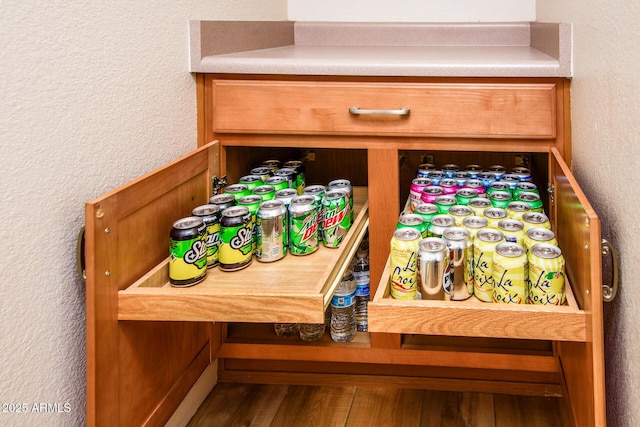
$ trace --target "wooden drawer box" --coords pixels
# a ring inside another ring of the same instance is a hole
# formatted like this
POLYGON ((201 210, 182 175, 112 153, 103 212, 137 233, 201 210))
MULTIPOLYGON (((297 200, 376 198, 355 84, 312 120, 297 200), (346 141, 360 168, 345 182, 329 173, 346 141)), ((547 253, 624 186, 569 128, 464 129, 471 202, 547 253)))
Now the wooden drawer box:
POLYGON ((493 83, 462 84, 448 83, 374 83, 251 81, 219 80, 214 82, 213 93, 216 107, 213 112, 213 129, 219 133, 269 133, 404 136, 511 138, 543 139, 556 137, 556 85, 552 83, 503 84, 493 83), (352 106, 366 111, 362 114, 351 112, 352 106))

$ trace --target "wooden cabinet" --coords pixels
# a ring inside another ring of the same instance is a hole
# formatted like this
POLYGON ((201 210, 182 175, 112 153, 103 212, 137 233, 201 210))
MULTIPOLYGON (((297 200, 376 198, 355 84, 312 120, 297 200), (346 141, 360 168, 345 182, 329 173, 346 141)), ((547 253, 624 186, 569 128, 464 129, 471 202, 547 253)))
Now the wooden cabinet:
POLYGON ((575 425, 605 425, 599 221, 570 172, 569 81, 564 79, 339 78, 278 76, 198 75, 199 147, 195 152, 87 204, 87 311, 88 419, 91 424, 107 425, 117 416, 123 425, 162 424, 209 363, 218 360, 220 381, 373 385, 564 396, 575 425), (389 243, 414 170, 426 154, 438 164, 446 162, 514 165, 515 159, 526 159, 540 185, 551 190, 544 203, 565 254, 571 287, 570 304, 562 307, 500 306, 470 301, 464 303, 392 300, 386 290, 389 243), (304 158, 311 182, 323 182, 343 176, 357 185, 359 222, 351 231, 350 243, 340 250, 270 265, 257 265, 238 273, 213 272, 205 282, 188 289, 170 289, 166 279, 167 238, 171 223, 208 199, 212 175, 226 175, 234 182, 261 159, 304 158), (370 333, 359 333, 353 343, 335 344, 327 337, 315 343, 274 336, 271 322, 315 322, 321 320, 337 281, 368 225, 371 269, 370 333))

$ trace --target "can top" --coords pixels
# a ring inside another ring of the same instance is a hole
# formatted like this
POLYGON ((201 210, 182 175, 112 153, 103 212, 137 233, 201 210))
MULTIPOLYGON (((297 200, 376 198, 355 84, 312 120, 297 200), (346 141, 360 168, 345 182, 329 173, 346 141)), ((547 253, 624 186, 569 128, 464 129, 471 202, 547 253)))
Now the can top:
POLYGON ((464 186, 470 188, 483 188, 484 186, 483 182, 481 180, 477 179, 469 179, 464 182, 464 186))
POLYGON ((331 200, 335 199, 344 198, 348 196, 348 194, 346 190, 341 188, 338 188, 330 190, 329 191, 325 193, 325 200, 331 200))
POLYGON ((442 179, 439 184, 442 187, 456 187, 459 185, 458 184, 457 180, 449 178, 445 178, 447 179, 442 179))
POLYGON ((447 242, 451 241, 452 242, 459 242, 468 241, 470 237, 470 233, 467 229, 460 227, 450 227, 443 231, 443 236, 447 242))
POLYGON ((438 214, 440 215, 436 215, 431 219, 431 223, 437 226, 446 227, 450 227, 451 225, 452 227, 455 222, 455 220, 453 216, 446 214, 438 214))
POLYGON ((484 208, 483 207, 487 208, 491 207, 491 201, 484 197, 478 197, 471 199, 469 202, 469 206, 480 208, 484 208))
POLYGON ((436 170, 436 168, 435 164, 429 163, 421 163, 418 167, 418 169, 428 170, 431 171, 436 170))
POLYGON ((226 186, 223 190, 228 193, 233 193, 240 192, 248 190, 248 186, 244 184, 233 184, 226 186))
POLYGON ((399 223, 406 226, 415 226, 423 224, 424 222, 423 218, 419 215, 415 214, 404 214, 406 215, 402 215, 399 219, 399 223))
POLYGON ((516 231, 514 232, 520 231, 524 229, 524 225, 521 221, 513 219, 503 219, 498 222, 498 227, 501 229, 508 231, 516 231))
POLYGON ((251 169, 250 172, 251 174, 260 176, 265 175, 271 175, 272 171, 271 168, 265 166, 261 166, 251 169))
POLYGON ((272 185, 262 185, 253 189, 253 194, 257 195, 262 194, 273 192, 275 192, 275 187, 272 185))
POLYGON ((287 160, 283 165, 285 168, 302 166, 303 164, 304 163, 300 160, 287 160))
POLYGON ((458 171, 454 173, 454 178, 459 179, 466 179, 470 178, 471 174, 467 171, 458 171))
POLYGON ((509 190, 510 188, 509 184, 507 182, 501 181, 493 181, 489 186, 490 189, 495 190, 501 191, 504 190, 509 190))
POLYGON ((337 179, 329 182, 328 185, 329 188, 342 187, 349 188, 351 187, 351 183, 349 180, 345 179, 337 179))
POLYGON ((506 172, 506 168, 504 166, 500 165, 490 165, 487 169, 488 171, 493 172, 500 172, 504 173, 506 172))
POLYGON ((235 201, 235 197, 231 194, 225 193, 227 194, 219 194, 215 195, 210 198, 210 202, 215 203, 227 203, 233 201, 235 201))
POLYGON ((492 181, 496 179, 496 177, 494 173, 492 172, 479 172, 478 174, 478 178, 482 180, 488 180, 492 181))
POLYGON ((420 186, 428 186, 432 184, 433 182, 431 179, 423 177, 417 177, 419 178, 415 178, 412 180, 412 184, 420 186))
POLYGON ((540 243, 533 246, 530 251, 536 256, 547 259, 552 259, 559 258, 562 254, 561 250, 558 246, 550 244, 540 243))
POLYGON ((443 195, 444 193, 444 188, 440 186, 430 185, 421 190, 423 191, 421 192, 431 195, 443 195))
POLYGON ((173 223, 173 228, 180 230, 184 230, 203 227, 204 223, 200 217, 192 216, 189 217, 181 218, 173 223))
POLYGON ((472 188, 462 188, 456 191, 456 196, 459 196, 465 198, 478 198, 479 193, 478 192, 478 191, 472 188))
POLYGON ((437 170, 430 170, 428 176, 430 178, 441 178, 445 176, 444 172, 437 170))
POLYGON ((486 218, 478 216, 472 215, 473 216, 468 216, 464 218, 462 222, 464 226, 471 228, 478 228, 478 229, 486 227, 488 225, 488 221, 486 218))
POLYGON ((309 195, 314 195, 326 192, 326 188, 322 185, 309 185, 311 186, 307 186, 304 190, 304 194, 309 195))
POLYGON ((502 191, 496 191, 492 193, 489 196, 490 199, 500 201, 504 201, 511 200, 512 196, 510 192, 502 191))
POLYGON ((514 174, 530 174, 531 172, 529 168, 518 166, 520 167, 516 167, 512 168, 511 172, 514 174))
POLYGON ((308 195, 301 195, 299 196, 294 196, 291 200, 290 204, 290 208, 291 212, 300 213, 312 212, 315 208, 315 200, 314 196, 308 195))
POLYGON ((277 175, 278 176, 273 176, 266 179, 265 183, 268 184, 279 184, 285 182, 287 182, 287 178, 285 176, 277 175))
POLYGON ((448 195, 442 195, 435 198, 434 203, 442 205, 453 205, 457 204, 457 200, 454 196, 448 195))
POLYGON ((449 213, 450 215, 459 216, 468 216, 473 214, 473 210, 467 206, 463 205, 454 205, 449 209, 449 213))
POLYGON ((206 204, 197 207, 192 210, 192 214, 195 216, 209 216, 218 214, 220 210, 219 206, 215 204, 206 204))
POLYGON ((286 188, 284 189, 278 190, 275 194, 276 199, 277 198, 287 198, 298 195, 297 194, 297 190, 296 190, 292 188, 286 188))
POLYGON ((518 194, 517 199, 523 201, 528 202, 532 202, 540 200, 540 196, 538 194, 531 192, 523 191, 518 194))
POLYGON ((499 208, 492 208, 494 207, 483 210, 483 215, 488 218, 495 219, 507 218, 507 212, 505 209, 499 208))
POLYGON ((402 228, 394 231, 393 235, 395 239, 402 241, 411 241, 421 239, 422 235, 419 231, 413 228, 402 228))
POLYGON ((478 172, 482 171, 482 167, 480 165, 476 164, 470 164, 465 167, 465 171, 478 172))
POLYGON ((520 180, 520 176, 516 174, 512 173, 507 173, 509 174, 504 174, 501 179, 501 181, 506 182, 519 182, 520 180))
POLYGON ((533 191, 537 190, 537 185, 531 182, 526 181, 522 181, 515 185, 518 190, 525 191, 533 191))
POLYGON ((416 205, 415 212, 416 212, 420 214, 428 214, 437 213, 439 210, 437 206, 431 203, 422 203, 417 206, 416 205))
POLYGON ((249 209, 245 206, 235 206, 224 209, 222 213, 222 216, 226 217, 230 217, 247 216, 249 213, 249 209))
POLYGON ((237 203, 240 205, 251 205, 262 202, 262 197, 258 196, 258 195, 253 194, 251 195, 244 196, 239 199, 237 203))
POLYGON ((419 250, 427 252, 441 252, 447 248, 445 242, 442 238, 434 237, 430 237, 421 240, 419 244, 419 250))
POLYGON ((531 209, 529 204, 523 202, 517 201, 512 201, 507 204, 507 209, 516 212, 525 212, 530 210, 531 209))
POLYGON ((245 175, 239 179, 239 182, 240 184, 251 183, 262 181, 261 177, 257 175, 245 175))
POLYGON ((502 232, 498 230, 490 228, 484 228, 479 230, 476 237, 480 240, 491 243, 496 243, 504 240, 504 236, 502 232))
POLYGON ((544 228, 532 228, 527 231, 527 236, 531 239, 537 241, 547 241, 551 240, 555 238, 555 233, 551 230, 544 228))
POLYGON ((271 213, 276 214, 280 211, 284 212, 284 204, 282 200, 274 199, 272 200, 266 201, 261 203, 259 207, 259 213, 261 214, 267 212, 276 211, 278 212, 273 212, 271 213))
POLYGON ((458 165, 454 164, 450 163, 452 164, 446 164, 442 166, 442 170, 445 171, 459 171, 459 169, 460 169, 458 165))
POLYGON ((549 219, 544 213, 534 212, 528 212, 523 215, 523 221, 528 222, 534 224, 542 224, 548 221, 549 221, 549 219))
POLYGON ((512 242, 504 242, 498 244, 495 249, 496 253, 502 256, 510 258, 514 258, 522 256, 525 254, 524 248, 520 244, 512 242))
POLYGON ((275 171, 275 175, 280 176, 284 176, 295 175, 296 172, 295 169, 291 168, 281 168, 275 171))

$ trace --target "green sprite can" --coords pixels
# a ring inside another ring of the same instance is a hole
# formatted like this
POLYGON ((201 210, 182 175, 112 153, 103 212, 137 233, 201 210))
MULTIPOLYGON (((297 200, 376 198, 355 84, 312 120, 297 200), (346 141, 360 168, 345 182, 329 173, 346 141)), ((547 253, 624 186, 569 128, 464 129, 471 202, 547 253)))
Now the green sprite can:
POLYGON ((507 208, 508 203, 512 201, 512 196, 511 192, 501 191, 495 191, 489 194, 489 199, 493 207, 505 209, 507 208))
POLYGON ((435 198, 434 203, 438 208, 440 213, 444 214, 448 213, 451 207, 457 204, 457 200, 455 196, 451 195, 444 194, 435 198))
POLYGON ((220 235, 219 266, 220 270, 227 271, 234 271, 242 269, 248 266, 252 261, 252 246, 253 240, 251 226, 251 215, 247 206, 235 206, 225 209, 222 213, 220 235))
POLYGON ((267 184, 256 187, 251 194, 256 195, 261 197, 263 201, 267 201, 272 200, 275 196, 275 187, 272 185, 265 185, 267 184))
POLYGON ((348 198, 348 203, 349 213, 352 223, 354 220, 354 208, 353 189, 350 181, 346 179, 337 179, 329 182, 328 186, 328 190, 341 189, 345 190, 347 194, 348 198))
POLYGON ((427 226, 427 227, 433 217, 439 213, 438 207, 436 205, 429 203, 419 203, 415 209, 414 214, 421 216, 427 226))
POLYGON ((205 279, 207 272, 207 254, 205 225, 202 218, 193 216, 180 219, 174 222, 170 235, 169 254, 169 278, 171 286, 178 287, 185 287, 194 285, 205 279))
POLYGON ((289 208, 289 239, 290 253, 293 255, 306 255, 316 252, 319 246, 318 229, 318 213, 319 209, 316 204, 314 196, 309 195, 303 195, 292 198, 289 208))
POLYGON ((323 200, 323 208, 320 228, 323 230, 322 237, 323 246, 331 248, 335 248, 339 247, 342 241, 348 232, 351 226, 351 219, 349 214, 348 195, 346 191, 341 189, 327 191, 323 200))
POLYGON ((514 199, 517 199, 517 195, 522 192, 532 192, 538 194, 539 194, 539 191, 535 183, 529 182, 518 182, 520 183, 516 184, 516 188, 514 189, 513 194, 514 199))
POLYGON ((263 182, 260 176, 256 175, 245 175, 239 179, 239 184, 243 184, 247 186, 250 191, 251 191, 258 186, 263 184, 263 182))
POLYGON ((543 203, 540 197, 540 195, 532 192, 522 192, 517 195, 517 200, 528 204, 532 212, 543 212, 543 203))
POLYGON ((286 177, 277 175, 272 177, 267 178, 265 182, 266 185, 270 185, 274 187, 276 192, 283 189, 290 188, 289 183, 286 177))
POLYGON ((251 216, 251 223, 250 225, 252 233, 252 253, 255 253, 256 248, 257 234, 256 224, 257 222, 257 213, 260 205, 263 201, 261 196, 252 194, 252 195, 245 196, 238 200, 237 205, 247 207, 251 216))
POLYGON ((257 222, 256 226, 257 232, 257 239, 256 260, 263 262, 272 262, 281 259, 287 254, 288 236, 288 230, 286 209, 282 200, 272 200, 261 203, 257 215, 257 222))
POLYGON ((455 196, 459 205, 468 205, 471 200, 479 197, 479 193, 476 189, 468 188, 462 188, 457 190, 455 196))
POLYGON ((285 168, 290 168, 295 170, 296 174, 296 183, 294 187, 297 191, 299 196, 302 194, 305 188, 306 184, 305 170, 303 162, 299 160, 291 160, 284 163, 283 166, 285 168))
POLYGON ((510 195, 510 199, 512 195, 512 191, 508 183, 501 181, 495 181, 490 184, 487 190, 487 194, 490 196, 492 193, 499 192, 508 192, 510 195))
POLYGON ((220 238, 219 234, 220 230, 220 218, 221 214, 219 206, 211 204, 195 207, 192 212, 192 216, 200 217, 204 222, 206 234, 207 258, 207 268, 212 268, 217 266, 219 261, 219 248, 220 238))
POLYGON ((247 185, 243 184, 233 184, 225 187, 222 193, 228 194, 232 194, 236 201, 245 196, 251 194, 251 191, 247 185))
POLYGON ((424 222, 423 218, 417 214, 407 214, 400 216, 397 224, 396 229, 411 228, 415 229, 420 232, 422 238, 427 237, 428 233, 428 224, 424 222))

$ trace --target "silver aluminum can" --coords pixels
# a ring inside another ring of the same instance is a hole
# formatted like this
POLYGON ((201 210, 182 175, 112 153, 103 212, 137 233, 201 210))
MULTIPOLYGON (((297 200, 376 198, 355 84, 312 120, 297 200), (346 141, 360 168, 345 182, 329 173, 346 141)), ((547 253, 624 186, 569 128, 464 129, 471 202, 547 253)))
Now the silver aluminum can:
POLYGON ((283 201, 284 205, 288 208, 290 204, 292 199, 298 195, 297 190, 296 190, 292 188, 287 188, 280 190, 276 191, 275 195, 275 199, 283 201))
POLYGON ((272 200, 261 203, 257 213, 256 226, 256 260, 263 262, 272 262, 283 258, 287 254, 288 238, 288 233, 286 209, 282 200, 272 200))
POLYGON ((473 293, 473 275, 471 270, 473 257, 473 248, 470 236, 469 231, 461 227, 450 227, 444 231, 443 235, 450 252, 451 276, 451 288, 449 292, 451 300, 458 301, 465 300, 471 297, 473 293))
POLYGON ((419 288, 422 300, 449 300, 449 295, 444 289, 451 289, 451 282, 449 251, 445 241, 441 238, 432 237, 421 240, 419 244, 418 260, 419 288))

